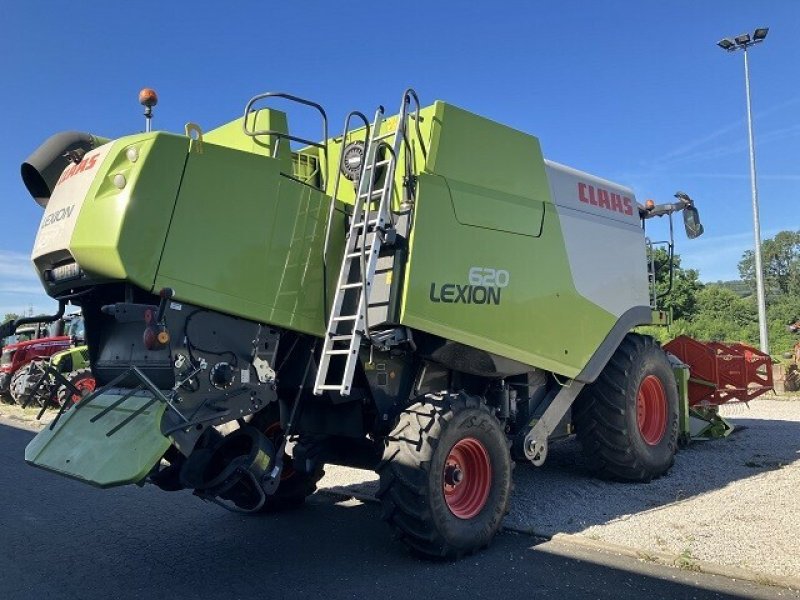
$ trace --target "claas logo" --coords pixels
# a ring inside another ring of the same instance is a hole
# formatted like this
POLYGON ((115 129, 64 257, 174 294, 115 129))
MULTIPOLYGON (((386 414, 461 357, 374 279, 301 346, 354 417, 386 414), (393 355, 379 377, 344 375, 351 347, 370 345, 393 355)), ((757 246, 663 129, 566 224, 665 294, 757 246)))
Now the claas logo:
POLYGON ((578 195, 581 202, 630 216, 633 214, 633 207, 632 200, 625 196, 597 187, 580 182, 578 185, 578 195))
POLYGON ((74 175, 92 169, 95 165, 97 160, 98 154, 93 154, 93 155, 84 157, 84 159, 80 162, 68 168, 63 172, 56 185, 59 185, 74 175))

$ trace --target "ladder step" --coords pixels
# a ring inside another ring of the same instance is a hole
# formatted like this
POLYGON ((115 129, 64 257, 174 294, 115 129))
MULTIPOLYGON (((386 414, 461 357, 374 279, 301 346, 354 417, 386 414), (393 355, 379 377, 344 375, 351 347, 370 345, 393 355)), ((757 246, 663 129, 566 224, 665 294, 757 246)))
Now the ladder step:
MULTIPOLYGON (((362 252, 360 250, 353 252, 346 255, 347 258, 355 258, 361 256, 362 252)), ((372 246, 368 246, 365 250, 365 255, 367 255, 371 252, 372 248, 372 246)))
POLYGON ((349 349, 346 349, 342 350, 330 350, 325 352, 326 355, 345 355, 350 354, 350 350, 349 349))
MULTIPOLYGON (((339 289, 351 289, 360 288, 363 286, 363 282, 357 282, 353 283, 350 283, 339 286, 339 289)), ((294 293, 296 292, 291 292, 294 293)))
POLYGON ((366 199, 375 198, 379 198, 383 195, 383 191, 382 189, 380 190, 374 190, 371 194, 363 193, 359 195, 359 199, 366 200, 366 199))
POLYGON ((360 315, 345 315, 347 316, 342 316, 334 317, 330 320, 337 322, 347 321, 351 321, 355 320, 360 317, 358 316, 360 315))
POLYGON ((390 137, 395 134, 395 131, 391 131, 384 133, 374 137, 373 139, 376 140, 381 140, 386 139, 390 137))
POLYGON ((369 164, 365 166, 365 170, 370 170, 374 167, 379 167, 384 166, 389 164, 390 160, 391 159, 384 159, 373 164, 369 164))
POLYGON ((327 385, 323 385, 317 386, 317 389, 322 390, 341 390, 343 386, 339 385, 331 385, 325 384, 327 385))
POLYGON ((329 335, 329 340, 333 342, 342 341, 347 341, 352 340, 353 335, 329 335))
MULTIPOLYGON (((369 226, 374 226, 379 224, 380 220, 381 219, 372 219, 365 223, 369 226)), ((365 222, 362 222, 364 221, 352 224, 351 228, 360 228, 364 226, 365 222)))

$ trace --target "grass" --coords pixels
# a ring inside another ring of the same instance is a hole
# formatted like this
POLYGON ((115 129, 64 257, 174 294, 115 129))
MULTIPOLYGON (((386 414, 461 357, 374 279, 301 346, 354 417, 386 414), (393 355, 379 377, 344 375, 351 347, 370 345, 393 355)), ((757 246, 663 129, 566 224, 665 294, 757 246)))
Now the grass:
POLYGON ((701 570, 700 566, 696 559, 692 554, 691 550, 687 546, 675 560, 674 563, 679 569, 694 572, 700 572, 701 570))

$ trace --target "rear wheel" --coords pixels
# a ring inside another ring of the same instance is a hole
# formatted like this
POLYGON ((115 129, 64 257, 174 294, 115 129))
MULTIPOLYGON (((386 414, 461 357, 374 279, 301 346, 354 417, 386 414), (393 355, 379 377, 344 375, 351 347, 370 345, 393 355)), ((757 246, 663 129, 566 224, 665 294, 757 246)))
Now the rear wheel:
POLYGON ((678 390, 670 364, 665 353, 651 337, 631 333, 627 335, 597 380, 583 391, 575 406, 575 425, 590 469, 601 477, 629 481, 649 481, 665 473, 673 465, 678 435, 678 390))
MULTIPOLYGON (((315 465, 310 473, 295 469, 292 457, 285 453, 283 460, 283 469, 277 490, 271 495, 267 496, 264 504, 259 512, 271 512, 299 507, 304 503, 306 498, 316 491, 318 482, 325 475, 322 465, 315 465)), ((273 403, 255 415, 250 424, 266 436, 277 451, 283 440, 284 432, 281 427, 280 416, 277 403, 273 403)))
POLYGON ((386 440, 383 458, 378 468, 380 479, 379 497, 383 507, 383 516, 395 533, 412 551, 427 557, 456 558, 487 546, 499 528, 508 508, 512 486, 511 473, 513 466, 510 456, 508 442, 499 422, 482 400, 463 394, 454 394, 443 398, 432 395, 420 399, 401 413, 397 424, 386 440))
POLYGON ((50 388, 47 382, 40 381, 45 377, 42 360, 33 360, 16 371, 11 380, 9 392, 15 403, 24 406, 42 406, 49 396, 50 388))
POLYGON ((76 403, 96 389, 96 381, 89 368, 83 368, 70 373, 65 377, 78 389, 79 393, 78 395, 71 389, 66 386, 62 386, 59 390, 58 395, 58 402, 61 407, 66 403, 68 408, 76 403))

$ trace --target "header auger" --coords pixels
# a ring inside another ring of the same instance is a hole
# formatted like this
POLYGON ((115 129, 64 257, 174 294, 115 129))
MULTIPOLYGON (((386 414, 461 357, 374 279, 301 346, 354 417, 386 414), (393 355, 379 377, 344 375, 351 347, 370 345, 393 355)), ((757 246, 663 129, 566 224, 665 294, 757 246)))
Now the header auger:
POLYGON ((148 482, 167 490, 190 488, 200 497, 237 511, 257 512, 300 503, 314 490, 326 462, 378 470, 385 519, 409 547, 426 556, 456 557, 485 546, 497 531, 510 500, 512 458, 543 464, 550 442, 577 433, 596 474, 640 482, 662 475, 672 464, 679 434, 680 397, 671 362, 653 339, 631 332, 637 326, 663 322, 664 314, 651 305, 644 220, 682 210, 689 238, 703 233, 693 202, 683 193, 670 205, 639 205, 631 189, 544 159, 537 138, 439 101, 423 107, 411 88, 403 94, 397 115, 349 113, 341 137, 328 137, 326 112, 319 104, 285 93, 260 94, 249 101, 242 117, 206 132, 191 123, 186 136, 153 130, 111 141, 88 134, 61 134, 47 141, 23 166, 23 181, 45 211, 31 257, 45 289, 54 299, 81 305, 96 391, 62 412, 26 448, 28 463, 102 487, 148 482), (323 139, 303 139, 290 132, 286 113, 265 106, 275 98, 321 115, 323 139), (619 259, 609 263, 596 247, 615 247, 619 259), (79 150, 77 162, 63 154, 79 150))

